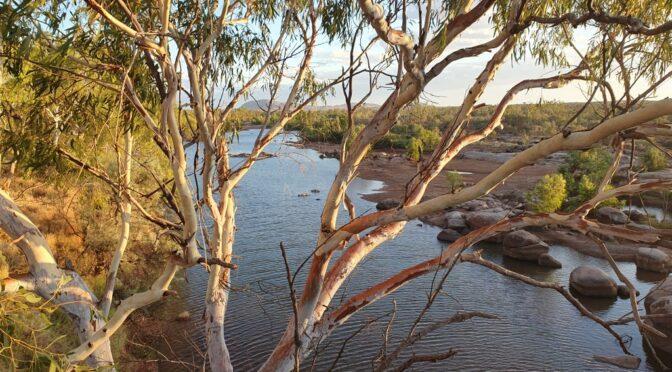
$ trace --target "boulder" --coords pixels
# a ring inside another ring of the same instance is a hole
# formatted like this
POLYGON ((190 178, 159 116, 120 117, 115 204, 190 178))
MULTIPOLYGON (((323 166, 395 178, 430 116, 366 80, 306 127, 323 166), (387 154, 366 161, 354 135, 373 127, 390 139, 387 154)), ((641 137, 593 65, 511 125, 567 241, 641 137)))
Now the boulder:
MULTIPOLYGON (((630 293, 629 288, 625 285, 618 285, 617 289, 617 293, 618 297, 625 299, 630 298, 630 293)), ((639 296, 640 292, 639 291, 635 291, 636 295, 639 296)))
POLYGON ((650 271, 665 273, 669 271, 672 267, 672 259, 660 249, 654 248, 640 247, 636 252, 635 261, 637 268, 650 271))
POLYGON ((504 235, 502 243, 503 243, 503 253, 505 256, 521 260, 538 262, 540 255, 548 253, 549 249, 548 245, 535 235, 525 230, 518 230, 504 235))
POLYGON ((648 217, 645 213, 635 209, 631 209, 627 210, 622 211, 628 216, 630 220, 635 222, 639 222, 639 223, 648 221, 648 217))
POLYGON ((486 201, 479 199, 475 199, 466 202, 459 205, 459 207, 468 211, 476 211, 483 210, 488 208, 488 205, 486 201))
MULTIPOLYGON (((472 212, 466 215, 465 219, 468 227, 475 230, 481 227, 488 226, 494 224, 507 217, 507 213, 503 211, 495 212, 487 210, 483 211, 472 212)), ((501 243, 502 239, 500 234, 488 238, 484 240, 487 242, 496 243, 501 243)))
POLYGON ((458 232, 452 229, 448 228, 441 230, 437 236, 437 238, 439 241, 451 243, 460 238, 462 235, 458 232))
POLYGON ((618 287, 615 281, 607 274, 599 268, 591 266, 579 266, 570 273, 569 284, 571 288, 581 295, 593 297, 616 297, 618 292, 618 287))
POLYGON ((445 213, 444 217, 445 225, 444 223, 445 228, 449 228, 455 230, 459 232, 464 232, 469 230, 464 215, 459 211, 450 211, 445 213))
POLYGON ((654 335, 650 336, 655 347, 672 354, 672 342, 669 341, 672 336, 672 276, 669 276, 661 282, 659 286, 652 287, 645 300, 644 305, 647 315, 659 315, 662 317, 656 318, 651 318, 645 319, 646 323, 654 327, 668 336, 664 338, 654 335))
POLYGON ((468 214, 465 219, 469 227, 473 229, 476 229, 494 224, 507 217, 507 213, 502 211, 496 212, 485 210, 487 211, 479 211, 468 214))
POLYGON ((548 252, 550 247, 534 234, 524 230, 519 230, 505 234, 502 241, 503 247, 503 254, 508 257, 525 261, 536 262, 541 266, 555 268, 562 268, 562 263, 551 256, 548 252))
POLYGON ((562 268, 562 263, 547 253, 544 253, 539 256, 537 261, 540 266, 548 267, 553 268, 562 268))
POLYGON ((625 213, 620 210, 616 208, 610 207, 602 207, 596 210, 596 216, 599 222, 609 224, 622 225, 628 223, 628 217, 625 213))
POLYGON ((420 217, 419 219, 424 222, 431 225, 442 228, 447 228, 446 221, 444 214, 441 212, 437 212, 439 213, 435 213, 428 215, 420 217))
POLYGON ((397 208, 400 204, 400 202, 394 199, 385 199, 376 204, 376 208, 379 210, 387 210, 397 208))
POLYGON ((503 243, 504 247, 518 247, 536 244, 544 243, 539 237, 532 233, 525 230, 518 230, 516 231, 510 232, 504 235, 503 243))

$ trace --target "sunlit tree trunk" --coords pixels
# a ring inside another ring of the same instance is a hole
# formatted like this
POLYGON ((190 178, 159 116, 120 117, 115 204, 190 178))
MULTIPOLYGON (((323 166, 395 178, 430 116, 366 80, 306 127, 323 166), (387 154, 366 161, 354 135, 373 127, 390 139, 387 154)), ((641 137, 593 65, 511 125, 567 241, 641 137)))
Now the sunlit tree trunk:
MULTIPOLYGON (((76 272, 65 270, 59 268, 43 235, 25 214, 18 207, 4 190, 0 190, 0 227, 14 242, 27 260, 31 277, 28 281, 39 295, 57 305, 68 314, 76 326, 76 332, 81 342, 86 342, 98 330, 104 327, 105 323, 97 308, 97 301, 96 297, 76 272)), ((88 365, 94 368, 99 368, 111 365, 113 360, 109 342, 105 341, 92 351, 86 360, 88 365)))

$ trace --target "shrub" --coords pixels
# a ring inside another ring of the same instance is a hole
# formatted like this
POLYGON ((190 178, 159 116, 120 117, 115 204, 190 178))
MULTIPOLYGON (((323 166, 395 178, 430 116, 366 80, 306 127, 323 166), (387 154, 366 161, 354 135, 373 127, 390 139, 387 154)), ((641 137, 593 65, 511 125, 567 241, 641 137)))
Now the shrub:
POLYGON ((662 151, 652 145, 646 148, 641 160, 643 167, 648 171, 657 171, 663 169, 667 167, 667 162, 666 155, 662 151))
POLYGON ((446 174, 446 179, 448 187, 450 188, 450 192, 453 193, 459 189, 463 186, 463 181, 461 176, 458 172, 450 171, 446 174))
POLYGON ((567 195, 566 182, 562 175, 555 173, 556 174, 545 175, 535 186, 531 191, 526 194, 526 198, 532 209, 538 212, 545 212, 547 213, 556 211, 561 207, 567 195))
POLYGON ((412 138, 409 142, 407 148, 406 154, 408 158, 414 160, 414 161, 418 161, 420 160, 423 149, 423 145, 421 141, 415 138, 412 138))
POLYGON ((570 152, 568 157, 564 164, 560 166, 559 170, 566 182, 566 188, 567 202, 565 206, 566 209, 572 209, 593 197, 599 184, 601 183, 612 162, 612 157, 610 152, 603 148, 599 147, 583 151, 574 151, 570 152))

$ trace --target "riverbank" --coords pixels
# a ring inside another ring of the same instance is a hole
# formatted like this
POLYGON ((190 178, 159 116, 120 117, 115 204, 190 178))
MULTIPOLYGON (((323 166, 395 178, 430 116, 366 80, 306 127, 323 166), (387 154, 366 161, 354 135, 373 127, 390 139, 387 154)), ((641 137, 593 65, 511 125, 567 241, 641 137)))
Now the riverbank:
MULTIPOLYGON (((452 192, 446 178, 449 172, 459 172, 465 186, 474 184, 490 173, 516 154, 504 144, 491 142, 471 146, 464 150, 460 156, 449 163, 437 178, 429 186, 424 198, 431 198, 452 192)), ((359 169, 359 177, 364 179, 382 181, 385 186, 376 192, 362 195, 363 199, 376 203, 387 200, 399 200, 403 198, 407 182, 416 174, 419 163, 407 159, 402 151, 384 151, 376 150, 363 161, 359 169)), ((486 208, 495 208, 497 212, 521 207, 524 201, 524 195, 542 176, 556 171, 566 155, 561 153, 542 162, 522 169, 510 177, 492 192, 488 203, 493 204, 486 208)), ((548 244, 566 246, 580 253, 598 258, 603 256, 600 246, 586 236, 561 228, 552 229, 535 229, 534 233, 548 244)), ((607 248, 617 261, 634 262, 637 250, 644 245, 627 242, 606 241, 607 248)), ((291 145, 311 149, 321 153, 323 157, 336 158, 340 156, 340 145, 330 143, 302 141, 291 145)), ((668 206, 668 201, 663 198, 652 195, 645 195, 643 199, 633 199, 634 206, 644 204, 665 210, 668 206)), ((447 227, 435 221, 443 221, 443 214, 450 211, 445 211, 422 219, 424 223, 441 228, 447 227)), ((672 246, 659 246, 656 247, 672 258, 672 246)), ((518 208, 517 214, 525 211, 518 208)))
MULTIPOLYGON (((407 182, 416 174, 419 163, 407 159, 402 151, 381 151, 375 150, 372 155, 364 159, 360 166, 358 176, 365 179, 382 181, 386 185, 380 190, 371 194, 363 195, 364 199, 373 202, 379 202, 386 199, 392 199, 399 200, 403 198, 407 182)), ((459 172, 465 185, 472 185, 493 171, 515 153, 509 152, 492 152, 494 144, 485 145, 481 144, 468 147, 461 156, 451 161, 442 172, 429 186, 425 194, 425 198, 432 198, 451 192, 450 186, 446 181, 447 173, 452 172, 459 172)), ((513 193, 521 195, 535 184, 543 175, 555 172, 559 164, 559 158, 555 157, 546 162, 524 168, 510 177, 501 185, 494 190, 495 195, 505 195, 513 193)), ((292 143, 293 146, 312 149, 321 153, 328 157, 337 157, 340 152, 340 145, 331 143, 303 141, 292 143)))

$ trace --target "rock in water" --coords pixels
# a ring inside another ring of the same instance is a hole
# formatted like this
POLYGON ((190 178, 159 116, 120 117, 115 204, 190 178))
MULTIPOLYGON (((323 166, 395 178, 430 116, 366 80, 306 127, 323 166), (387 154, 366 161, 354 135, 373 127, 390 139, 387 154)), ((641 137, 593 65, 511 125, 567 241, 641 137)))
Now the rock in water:
POLYGON ((379 210, 387 210, 397 208, 400 204, 400 202, 396 200, 392 199, 386 199, 376 204, 376 208, 379 210))
POLYGON ((502 240, 503 246, 503 254, 508 257, 520 260, 535 262, 541 266, 555 268, 561 268, 563 264, 549 254, 549 246, 534 234, 524 230, 519 230, 513 232, 507 233, 502 240))
POLYGON ((635 257, 635 261, 637 268, 656 272, 667 273, 672 267, 672 260, 669 256, 659 249, 643 247, 638 249, 635 257))
POLYGON ((628 219, 627 215, 620 210, 616 208, 610 207, 602 207, 596 210, 596 216, 598 221, 603 223, 610 224, 620 225, 628 223, 628 219))
POLYGON ((599 268, 592 266, 581 266, 576 268, 571 272, 569 282, 570 287, 583 296, 598 297, 617 297, 618 287, 615 281, 607 274, 599 268))
POLYGON ((452 211, 445 213, 444 217, 445 223, 445 227, 452 229, 461 233, 466 233, 469 229, 466 223, 463 213, 459 211, 452 211))
POLYGON ((446 228, 441 231, 437 236, 437 238, 439 241, 451 243, 455 241, 461 237, 462 235, 456 231, 452 229, 446 228))
POLYGON ((654 335, 650 335, 653 345, 657 348, 672 354, 672 342, 669 341, 672 337, 672 276, 668 276, 659 286, 654 286, 649 292, 644 302, 644 305, 647 315, 660 315, 663 317, 657 318, 644 319, 646 323, 654 327, 667 335, 667 339, 654 335))
POLYGON ((599 362, 610 364, 623 368, 630 369, 638 369, 641 361, 638 357, 630 355, 612 356, 608 356, 594 355, 594 359, 599 362))
POLYGON ((625 210, 624 213, 628 216, 631 221, 638 222, 644 222, 648 221, 648 216, 644 213, 640 211, 635 209, 630 209, 632 210, 625 210))
POLYGON ((553 268, 562 268, 562 263, 547 253, 546 253, 539 256, 537 261, 540 266, 548 267, 553 268))

